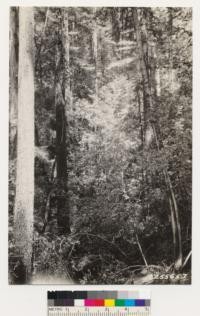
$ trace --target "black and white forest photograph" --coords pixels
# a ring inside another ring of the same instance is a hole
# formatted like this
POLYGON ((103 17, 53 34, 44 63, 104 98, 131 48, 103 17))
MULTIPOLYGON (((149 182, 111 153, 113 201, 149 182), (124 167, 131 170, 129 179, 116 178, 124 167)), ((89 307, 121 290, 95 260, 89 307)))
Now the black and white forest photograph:
POLYGON ((9 209, 8 274, 9 284, 108 284, 159 285, 174 284, 178 285, 191 284, 192 237, 192 7, 47 7, 10 7, 9 34, 9 209))

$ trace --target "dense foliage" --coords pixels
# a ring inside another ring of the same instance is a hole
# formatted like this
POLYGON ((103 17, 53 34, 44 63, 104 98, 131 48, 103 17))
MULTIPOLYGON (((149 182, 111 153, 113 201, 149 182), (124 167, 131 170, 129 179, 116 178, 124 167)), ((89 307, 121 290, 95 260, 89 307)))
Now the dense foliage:
MULTIPOLYGON (((55 277, 82 283, 126 283, 171 282, 179 283, 181 279, 161 281, 152 280, 150 276, 152 272, 160 275, 188 273, 185 283, 190 282, 190 260, 185 260, 191 249, 191 202, 192 118, 192 55, 191 10, 187 8, 137 8, 138 27, 134 15, 133 8, 57 8, 35 8, 35 193, 33 263, 33 271, 36 280, 38 275, 54 275, 55 277), (66 197, 65 201, 70 223, 70 232, 60 232, 58 225, 58 195, 62 194, 58 188, 56 168, 57 148, 57 120, 55 104, 55 83, 57 79, 60 83, 65 100, 66 135, 65 146, 66 151, 65 184, 62 188, 66 197), (182 266, 176 270, 176 236, 173 232, 173 224, 172 199, 170 195, 170 186, 178 209, 181 238, 182 266), (150 85, 153 108, 148 103, 148 95, 140 65, 141 58, 137 28, 139 28, 150 85), (67 12, 67 22, 64 18, 63 11, 67 12), (64 34, 65 28, 67 23, 68 35, 64 34), (63 35, 68 44, 64 46, 63 35), (151 131, 155 126, 156 134, 151 131)), ((15 166, 16 156, 15 151, 10 160, 10 256, 14 255, 15 250, 12 236, 13 218, 13 207, 15 192, 15 166)))

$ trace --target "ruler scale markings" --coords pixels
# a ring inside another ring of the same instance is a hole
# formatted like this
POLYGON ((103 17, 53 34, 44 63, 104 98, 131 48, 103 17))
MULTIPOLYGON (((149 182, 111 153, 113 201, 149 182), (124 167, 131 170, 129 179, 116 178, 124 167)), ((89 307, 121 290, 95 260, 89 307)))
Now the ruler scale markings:
POLYGON ((76 311, 74 311, 71 309, 61 312, 60 310, 49 311, 49 316, 80 316, 84 315, 93 316, 102 316, 106 315, 113 316, 125 316, 129 315, 138 316, 146 316, 150 315, 148 309, 146 310, 144 310, 142 306, 142 310, 138 310, 136 311, 129 309, 131 310, 124 310, 120 311, 119 309, 117 310, 112 311, 112 308, 109 309, 111 310, 107 310, 103 309, 101 312, 100 310, 96 311, 90 311, 90 309, 86 310, 83 309, 85 308, 80 308, 80 310, 76 311))

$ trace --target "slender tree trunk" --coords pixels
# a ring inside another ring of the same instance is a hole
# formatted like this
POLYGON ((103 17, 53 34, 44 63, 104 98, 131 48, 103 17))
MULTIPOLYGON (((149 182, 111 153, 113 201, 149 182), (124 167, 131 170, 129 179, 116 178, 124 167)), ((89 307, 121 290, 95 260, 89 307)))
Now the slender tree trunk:
MULTIPOLYGON (((124 13, 125 13, 123 8, 122 7, 120 11, 121 11, 120 17, 121 23, 120 41, 123 41, 124 37, 123 33, 124 29, 124 13)), ((124 56, 124 52, 122 48, 121 53, 121 58, 122 60, 124 56)))
POLYGON ((99 85, 98 80, 98 32, 97 28, 96 13, 96 9, 94 6, 93 11, 93 44, 93 53, 95 65, 95 99, 98 104, 99 85))
POLYGON ((169 198, 169 203, 171 214, 171 226, 172 230, 173 244, 173 252, 174 258, 175 260, 176 250, 176 226, 174 213, 172 201, 170 197, 169 198))
POLYGON ((138 237, 138 234, 136 234, 136 241, 140 252, 146 267, 148 267, 148 264, 143 251, 138 237))
POLYGON ((144 121, 143 114, 143 110, 141 102, 141 98, 139 88, 137 88, 136 95, 137 93, 138 109, 139 118, 140 128, 140 135, 141 145, 142 153, 143 155, 144 143, 144 129, 143 125, 144 121))
POLYGON ((159 66, 156 70, 156 93, 159 98, 161 95, 161 82, 160 73, 160 69, 159 66))
POLYGON ((56 156, 57 178, 57 216, 58 230, 60 234, 69 233, 70 229, 69 222, 69 209, 67 195, 67 164, 66 141, 66 125, 65 108, 65 104, 60 84, 58 81, 55 88, 56 96, 56 156))
POLYGON ((176 235, 174 248, 175 256, 175 267, 178 271, 182 266, 183 260, 182 250, 182 246, 181 227, 180 222, 179 211, 175 196, 175 195, 171 181, 167 171, 166 170, 165 168, 164 172, 165 180, 167 187, 168 185, 169 193, 172 202, 173 208, 173 210, 172 225, 175 224, 175 237, 176 235))
MULTIPOLYGON (((182 261, 183 261, 182 257, 182 253, 181 228, 180 224, 179 213, 177 205, 177 203, 172 203, 174 207, 174 213, 171 218, 173 224, 174 221, 175 229, 175 233, 174 231, 175 239, 174 247, 175 261, 175 266, 178 270, 182 265, 182 261)), ((169 37, 168 35, 169 43, 169 90, 173 95, 175 86, 175 81, 173 65, 173 44, 172 40, 173 34, 173 8, 168 8, 168 21, 169 37)), ((173 190, 172 185, 170 182, 169 176, 170 175, 166 174, 166 177, 168 181, 171 192, 172 200, 173 201, 175 200, 175 196, 173 190)))
POLYGON ((120 40, 121 35, 120 28, 120 8, 114 7, 112 9, 112 37, 114 41, 119 42, 120 40))
POLYGON ((10 159, 14 158, 16 154, 16 146, 17 124, 17 111, 18 77, 18 22, 19 24, 18 17, 18 9, 15 7, 11 7, 10 12, 10 45, 9 54, 10 58, 9 63, 10 88, 9 94, 10 96, 9 108, 10 130, 10 159))
MULTIPOLYGON (((140 60, 140 67, 141 71, 146 104, 147 117, 148 123, 152 130, 154 139, 156 143, 157 149, 159 152, 160 148, 155 121, 153 117, 153 113, 155 108, 154 103, 154 99, 152 95, 151 86, 149 79, 150 78, 148 70, 148 62, 144 51, 143 44, 139 22, 137 8, 133 8, 133 13, 136 35, 136 37, 138 48, 140 60)), ((177 234, 176 234, 175 267, 178 271, 182 265, 182 251, 181 230, 178 206, 176 200, 175 195, 171 181, 166 169, 164 167, 163 172, 165 179, 166 186, 168 191, 170 204, 172 202, 173 217, 175 220, 176 230, 177 234)), ((146 38, 146 45, 148 44, 146 38)))
MULTIPOLYGON (((73 65, 70 69, 70 49, 69 51, 69 64, 70 80, 70 101, 71 109, 73 106, 73 99, 74 83, 74 70, 73 65)), ((71 45, 73 48, 76 47, 76 39, 78 32, 74 31, 76 30, 76 16, 74 16, 74 21, 73 19, 72 24, 71 41, 71 45)), ((70 41, 69 42, 70 44, 70 41)))
MULTIPOLYGON (((144 121, 143 114, 144 110, 143 109, 143 105, 141 101, 141 97, 140 92, 141 94, 139 87, 136 90, 136 91, 138 106, 139 121, 140 125, 140 134, 141 148, 141 152, 142 158, 141 156, 142 162, 141 170, 142 180, 142 185, 144 185, 144 179, 145 181, 144 172, 144 121)), ((142 204, 144 199, 144 198, 142 200, 142 204)), ((144 197, 144 195, 142 196, 144 197)))
POLYGON ((64 62, 65 68, 64 70, 65 74, 64 78, 65 92, 65 101, 68 106, 70 105, 72 108, 73 102, 72 92, 71 85, 72 87, 70 72, 70 48, 69 29, 69 21, 68 10, 66 7, 62 12, 63 25, 62 30, 62 41, 64 53, 64 62))
POLYGON ((17 141, 17 164, 16 187, 16 193, 14 213, 14 232, 16 247, 16 251, 19 258, 15 270, 16 278, 15 283, 28 283, 30 279, 31 271, 33 231, 34 192, 34 17, 33 8, 20 7, 19 12, 19 61, 18 84, 18 118, 17 141))
POLYGON ((172 94, 173 94, 174 90, 174 85, 175 87, 174 81, 174 77, 173 60, 173 45, 172 41, 173 31, 173 8, 168 8, 168 24, 169 32, 168 36, 169 44, 169 89, 172 94))

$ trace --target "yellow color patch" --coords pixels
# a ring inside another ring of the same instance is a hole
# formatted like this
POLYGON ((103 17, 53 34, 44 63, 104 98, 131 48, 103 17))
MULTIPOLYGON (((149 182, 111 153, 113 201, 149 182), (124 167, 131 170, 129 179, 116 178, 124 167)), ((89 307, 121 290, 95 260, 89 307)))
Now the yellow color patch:
POLYGON ((111 307, 115 306, 115 300, 111 299, 108 299, 104 300, 104 306, 107 307, 111 307))

